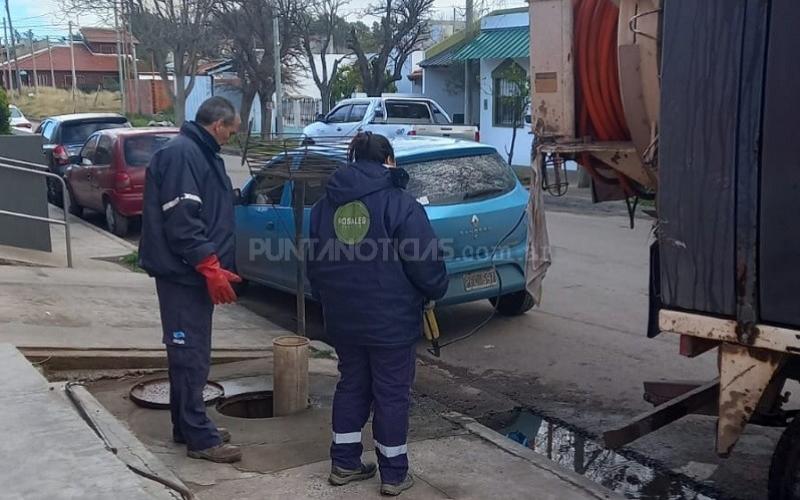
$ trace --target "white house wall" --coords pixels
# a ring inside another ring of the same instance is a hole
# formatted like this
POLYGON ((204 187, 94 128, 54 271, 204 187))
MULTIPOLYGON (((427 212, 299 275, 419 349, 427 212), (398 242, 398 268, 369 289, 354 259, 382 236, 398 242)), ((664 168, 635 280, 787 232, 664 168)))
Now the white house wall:
MULTIPOLYGON (((506 149, 510 147, 513 129, 509 127, 493 127, 493 93, 491 72, 505 61, 501 59, 485 59, 480 61, 481 82, 480 89, 480 130, 481 142, 495 147, 503 157, 507 158, 506 149)), ((517 133, 512 164, 521 166, 530 165, 530 152, 532 141, 532 136, 529 132, 529 128, 523 121, 518 129, 517 133)), ((514 60, 528 73, 529 69, 528 57, 514 60)))
POLYGON ((423 83, 422 94, 438 102, 451 117, 455 114, 464 114, 464 102, 463 83, 461 89, 457 86, 453 89, 453 82, 448 86, 448 80, 453 74, 449 68, 438 68, 432 67, 423 69, 423 83))

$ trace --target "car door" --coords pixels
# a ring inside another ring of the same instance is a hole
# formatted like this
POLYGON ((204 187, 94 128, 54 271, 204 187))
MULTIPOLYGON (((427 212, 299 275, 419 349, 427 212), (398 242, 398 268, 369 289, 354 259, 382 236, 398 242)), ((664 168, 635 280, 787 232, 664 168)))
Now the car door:
POLYGON ((74 198, 81 207, 89 207, 90 193, 91 189, 89 176, 91 166, 93 165, 97 144, 99 137, 93 134, 86 142, 81 150, 76 162, 70 166, 67 175, 68 184, 74 198))
POLYGON ((327 137, 336 138, 346 136, 346 125, 352 105, 348 103, 336 107, 326 116, 325 125, 321 130, 320 137, 327 137))
MULTIPOLYGON (((281 238, 284 233, 280 220, 281 212, 287 209, 284 196, 286 182, 284 178, 273 175, 268 169, 252 178, 243 191, 244 203, 236 207, 236 259, 237 271, 243 278, 274 286, 285 287, 285 279, 281 278, 281 264, 285 256, 281 247, 281 238)), ((273 163, 272 167, 283 165, 286 160, 279 160, 273 163)))
POLYGON ((114 173, 112 170, 112 151, 115 138, 107 134, 101 134, 98 141, 92 166, 87 168, 89 183, 88 199, 86 207, 99 211, 105 210, 103 199, 104 193, 109 192, 113 187, 114 179, 114 173))

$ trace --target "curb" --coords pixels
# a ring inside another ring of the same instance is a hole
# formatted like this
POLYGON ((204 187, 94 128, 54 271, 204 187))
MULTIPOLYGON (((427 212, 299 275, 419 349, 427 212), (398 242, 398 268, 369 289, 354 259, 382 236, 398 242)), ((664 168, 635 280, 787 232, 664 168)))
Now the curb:
POLYGON ((499 433, 479 423, 474 419, 457 412, 447 412, 440 414, 443 418, 462 427, 471 433, 511 454, 528 462, 533 466, 557 476, 559 479, 580 489, 599 500, 622 499, 620 495, 608 490, 584 477, 570 472, 554 463, 542 457, 530 449, 505 437, 499 433))
MULTIPOLYGON (((137 246, 123 239, 80 218, 70 214, 69 219, 70 223, 77 223, 82 225, 110 239, 116 243, 126 248, 132 252, 138 250, 137 246)), ((59 212, 63 213, 63 209, 52 205, 51 206, 59 212)))

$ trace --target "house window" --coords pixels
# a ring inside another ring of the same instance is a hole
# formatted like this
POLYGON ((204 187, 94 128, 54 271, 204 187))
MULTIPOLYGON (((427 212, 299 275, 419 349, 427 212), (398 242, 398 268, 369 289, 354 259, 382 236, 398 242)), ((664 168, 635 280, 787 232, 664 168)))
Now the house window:
POLYGON ((524 120, 524 114, 529 94, 529 81, 526 71, 514 61, 509 59, 498 66, 492 73, 493 113, 493 125, 499 127, 506 127, 521 126, 524 120))

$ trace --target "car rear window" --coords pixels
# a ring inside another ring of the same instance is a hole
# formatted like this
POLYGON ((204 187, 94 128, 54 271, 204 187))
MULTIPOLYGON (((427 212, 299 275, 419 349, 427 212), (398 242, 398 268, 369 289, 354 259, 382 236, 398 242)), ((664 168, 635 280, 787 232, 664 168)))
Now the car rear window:
POLYGON ((61 143, 68 144, 84 143, 90 135, 97 131, 101 130, 127 127, 127 122, 88 122, 66 123, 62 125, 61 134, 61 143))
POLYGON ((423 102, 403 101, 386 101, 387 118, 386 119, 387 123, 400 124, 429 124, 432 122, 429 108, 427 104, 423 102))
POLYGON ((165 145, 168 141, 174 137, 174 134, 161 134, 157 135, 150 135, 126 138, 124 142, 124 152, 126 164, 133 167, 146 167, 150 161, 155 152, 165 145))
POLYGON ((461 157, 421 162, 403 165, 409 174, 410 180, 406 190, 424 205, 446 205, 483 200, 502 195, 514 189, 516 181, 513 171, 498 154, 487 154, 477 156, 461 157))
POLYGON ((16 108, 15 107, 11 107, 10 110, 10 114, 11 118, 22 118, 23 116, 21 112, 16 108))

